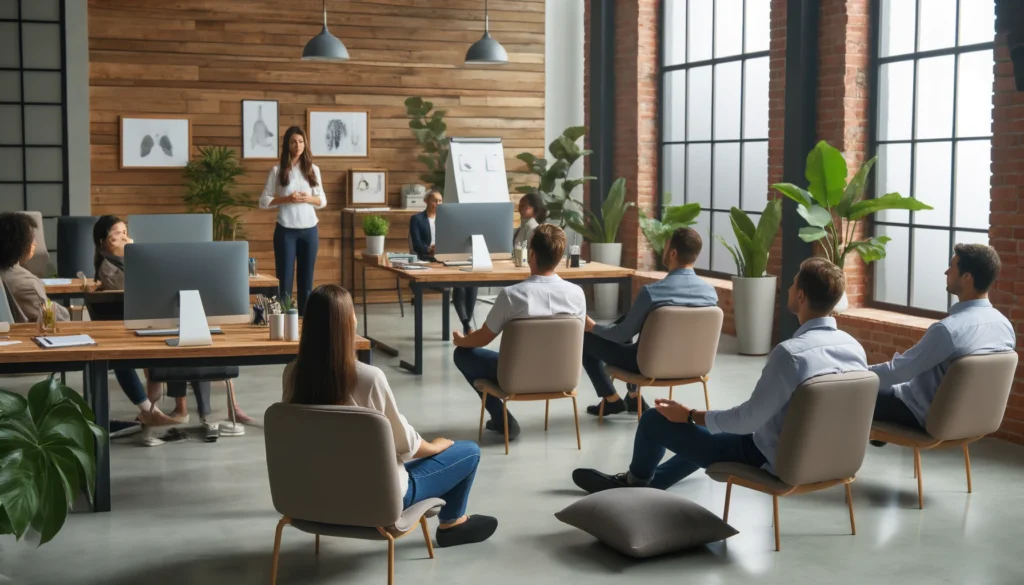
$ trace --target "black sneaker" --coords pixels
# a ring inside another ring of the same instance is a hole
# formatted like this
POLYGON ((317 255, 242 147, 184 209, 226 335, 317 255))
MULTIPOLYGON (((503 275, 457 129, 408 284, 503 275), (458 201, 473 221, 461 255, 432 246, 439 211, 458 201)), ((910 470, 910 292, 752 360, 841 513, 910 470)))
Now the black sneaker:
POLYGON ((627 402, 621 399, 611 402, 606 399, 602 399, 602 402, 596 405, 588 406, 586 410, 587 414, 597 416, 601 415, 601 405, 604 404, 603 416, 607 416, 624 412, 627 410, 627 402))
MULTIPOLYGON (((521 430, 517 420, 510 415, 508 418, 509 426, 508 434, 509 440, 512 440, 519 436, 521 430)), ((504 435, 504 428, 502 424, 493 419, 489 419, 485 424, 485 429, 504 435)))
POLYGON ((873 440, 869 440, 869 444, 875 447, 882 448, 880 447, 885 447, 888 443, 883 441, 873 440))
POLYGON ((495 532, 498 525, 497 519, 489 516, 481 515, 471 515, 466 521, 461 524, 448 528, 443 529, 439 527, 435 534, 438 547, 442 548, 486 541, 495 532))
MULTIPOLYGON (((636 414, 638 407, 638 394, 630 395, 628 393, 624 400, 628 412, 636 414)), ((645 411, 650 408, 648 404, 641 396, 640 401, 641 414, 645 411)))
POLYGON ((646 484, 631 484, 628 480, 627 473, 621 473, 614 475, 610 475, 602 473, 594 469, 582 468, 578 468, 573 471, 572 476, 573 482, 581 489, 591 494, 611 489, 625 488, 630 487, 646 487, 646 484))

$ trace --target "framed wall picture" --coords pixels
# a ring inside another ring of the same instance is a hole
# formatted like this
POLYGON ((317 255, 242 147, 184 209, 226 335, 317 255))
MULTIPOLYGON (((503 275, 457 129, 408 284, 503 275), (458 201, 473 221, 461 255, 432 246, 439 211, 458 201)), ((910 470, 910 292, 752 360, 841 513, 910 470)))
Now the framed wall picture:
POLYGON ((309 135, 309 147, 313 157, 368 157, 370 146, 370 116, 368 111, 362 110, 327 109, 308 109, 307 114, 307 131, 309 135))
POLYGON ((242 100, 242 159, 266 159, 275 160, 279 158, 279 148, 280 140, 279 133, 278 102, 274 100, 242 100))
POLYGON ((349 183, 347 191, 346 207, 384 207, 388 206, 387 197, 387 171, 383 169, 349 169, 349 183))
POLYGON ((166 168, 185 168, 189 160, 191 145, 191 124, 189 119, 148 115, 149 116, 121 116, 120 121, 120 151, 119 168, 153 169, 166 168))

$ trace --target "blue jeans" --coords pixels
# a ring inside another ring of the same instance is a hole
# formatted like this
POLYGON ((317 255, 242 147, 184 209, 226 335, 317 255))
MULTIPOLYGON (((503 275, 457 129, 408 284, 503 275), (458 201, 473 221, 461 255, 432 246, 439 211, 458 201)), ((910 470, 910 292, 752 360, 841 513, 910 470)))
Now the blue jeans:
POLYGON ((639 367, 637 362, 638 350, 638 344, 623 345, 603 338, 587 331, 584 336, 582 364, 598 395, 603 398, 617 393, 611 380, 605 371, 605 365, 610 365, 630 372, 639 373, 639 367))
POLYGON ((878 393, 875 406, 873 420, 877 421, 894 423, 915 429, 924 429, 913 413, 895 394, 895 387, 881 388, 878 393))
POLYGON ((434 497, 441 498, 446 502, 438 516, 440 522, 445 523, 453 522, 465 515, 469 496, 480 459, 480 450, 478 445, 471 441, 457 441, 442 453, 426 458, 412 461, 405 464, 409 477, 408 488, 402 505, 405 509, 413 504, 434 497))
POLYGON ((114 370, 114 374, 124 393, 134 405, 139 405, 147 399, 147 393, 139 377, 134 369, 120 368, 114 370))
POLYGON ((318 250, 318 226, 302 229, 293 229, 277 224, 274 233, 273 242, 275 257, 275 269, 279 282, 278 298, 290 297, 293 289, 293 275, 297 259, 297 277, 298 283, 297 308, 301 316, 304 312, 305 304, 313 288, 315 264, 318 250))
POLYGON ((753 442, 753 435, 740 435, 721 433, 712 435, 706 428, 687 423, 672 423, 652 408, 643 414, 635 436, 633 457, 629 470, 635 479, 650 481, 650 488, 666 489, 701 468, 706 468, 716 462, 737 462, 760 468, 767 460, 753 442), (660 463, 667 449, 676 454, 666 462, 660 463))
MULTIPOLYGON (((495 351, 482 348, 475 348, 471 349, 459 347, 455 349, 453 357, 456 366, 466 379, 477 394, 482 397, 482 393, 473 386, 474 381, 480 379, 490 380, 497 385, 499 354, 495 351)), ((491 395, 487 395, 486 409, 490 416, 499 426, 503 426, 503 408, 502 401, 491 395)), ((513 418, 509 412, 509 419, 513 418)))

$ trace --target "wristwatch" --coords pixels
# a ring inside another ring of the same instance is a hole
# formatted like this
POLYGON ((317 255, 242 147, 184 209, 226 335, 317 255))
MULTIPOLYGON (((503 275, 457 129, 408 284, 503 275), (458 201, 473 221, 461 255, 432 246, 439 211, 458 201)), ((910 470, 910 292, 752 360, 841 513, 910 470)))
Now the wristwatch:
POLYGON ((687 421, 689 424, 695 424, 693 418, 695 411, 696 413, 696 409, 691 409, 689 412, 688 416, 687 421))

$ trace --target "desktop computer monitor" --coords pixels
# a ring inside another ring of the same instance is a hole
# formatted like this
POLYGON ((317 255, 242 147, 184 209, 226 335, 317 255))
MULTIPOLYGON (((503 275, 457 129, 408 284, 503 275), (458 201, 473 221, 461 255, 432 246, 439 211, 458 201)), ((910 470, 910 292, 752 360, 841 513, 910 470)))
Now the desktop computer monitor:
POLYGON ((129 235, 135 244, 148 244, 190 242, 213 242, 212 214, 146 214, 144 215, 128 215, 127 220, 129 235))
POLYGON ((437 209, 435 223, 435 257, 441 261, 460 261, 470 258, 472 251, 471 241, 473 235, 483 235, 490 255, 492 259, 510 259, 513 249, 513 205, 510 201, 499 203, 461 203, 440 205, 437 209))
POLYGON ((198 290, 209 325, 248 323, 249 317, 248 242, 185 242, 168 244, 133 244, 125 247, 124 321, 127 329, 160 329, 177 327, 179 319, 179 290, 198 290))

